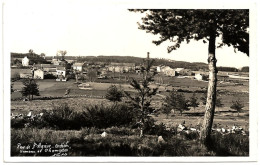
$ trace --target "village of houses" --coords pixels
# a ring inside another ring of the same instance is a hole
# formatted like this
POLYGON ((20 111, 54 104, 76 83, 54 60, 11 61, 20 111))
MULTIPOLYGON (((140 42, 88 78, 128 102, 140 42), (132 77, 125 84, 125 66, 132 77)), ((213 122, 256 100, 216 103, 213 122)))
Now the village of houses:
MULTIPOLYGON (((95 69, 97 78, 102 79, 109 78, 107 73, 140 73, 140 66, 133 63, 118 63, 112 62, 106 65, 103 63, 97 62, 97 65, 89 65, 87 61, 85 62, 79 62, 72 60, 66 60, 62 61, 53 56, 52 60, 47 60, 52 64, 37 64, 29 65, 30 60, 26 55, 24 58, 20 59, 22 63, 23 68, 17 68, 17 66, 11 66, 12 71, 11 74, 11 78, 15 78, 18 77, 22 79, 25 78, 44 79, 50 75, 54 76, 56 79, 56 81, 67 81, 70 74, 74 74, 73 71, 77 71, 80 74, 86 74, 89 68, 95 69), (66 64, 71 65, 71 68, 67 69, 66 64)), ((202 81, 206 81, 208 77, 207 72, 203 71, 193 71, 189 69, 181 68, 172 68, 168 66, 164 66, 160 65, 161 66, 153 66, 150 71, 153 72, 160 73, 170 77, 181 76, 191 77, 197 80, 202 81)), ((223 77, 229 77, 224 75, 223 75, 223 77)))
MULTIPOLYGON (((29 56, 28 58, 26 54, 19 58, 11 57, 11 79, 13 84, 18 79, 21 83, 22 79, 31 78, 43 83, 47 80, 49 84, 53 82, 54 83, 64 82, 77 84, 78 89, 85 89, 89 90, 93 89, 90 84, 91 82, 111 84, 129 84, 131 78, 141 78, 141 64, 120 62, 91 62, 78 57, 71 59, 64 56, 49 56, 47 57, 35 54, 36 58, 41 58, 44 62, 37 61, 37 63, 31 61, 29 56)), ((208 77, 208 71, 204 69, 197 70, 193 70, 185 68, 173 68, 169 66, 161 65, 151 66, 150 72, 155 73, 154 83, 162 87, 166 90, 166 86, 188 88, 193 86, 199 89, 206 89, 208 77), (176 86, 176 82, 180 84, 176 86), (175 80, 181 80, 179 82, 175 80)), ((238 75, 235 71, 234 73, 230 72, 218 71, 218 83, 223 84, 230 84, 230 79, 248 81, 249 77, 238 75)), ((22 86, 13 85, 16 92, 22 89, 16 89, 22 86)), ((151 58, 148 51, 147 58, 151 58)), ((66 96, 69 93, 65 92, 66 96)), ((65 88, 64 91, 69 90, 65 88)))

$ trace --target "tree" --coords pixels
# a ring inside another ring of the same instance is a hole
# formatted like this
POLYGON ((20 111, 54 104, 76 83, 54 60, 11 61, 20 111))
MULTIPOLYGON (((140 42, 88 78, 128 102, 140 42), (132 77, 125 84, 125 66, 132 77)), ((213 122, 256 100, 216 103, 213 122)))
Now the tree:
POLYGON ((164 105, 163 105, 162 109, 162 113, 166 115, 166 119, 168 119, 168 117, 172 110, 170 106, 164 105))
POLYGON ((201 100, 203 105, 206 105, 207 99, 207 92, 205 93, 203 93, 202 97, 199 99, 201 100))
POLYGON ((189 100, 186 100, 184 94, 180 93, 177 94, 175 109, 180 112, 181 115, 181 117, 184 110, 189 110, 189 100))
POLYGON ((46 57, 45 53, 41 53, 40 56, 41 57, 45 59, 45 55, 46 57))
POLYGON ((21 92, 23 96, 27 97, 28 96, 29 96, 29 100, 33 100, 33 95, 38 96, 40 96, 39 92, 39 88, 38 85, 34 79, 27 78, 29 79, 25 79, 23 82, 23 85, 26 87, 23 87, 21 92))
POLYGON ((220 100, 222 99, 217 96, 216 101, 216 107, 219 107, 217 108, 222 107, 223 107, 222 101, 220 100))
POLYGON ((94 68, 93 70, 89 70, 87 74, 88 77, 90 82, 94 81, 96 79, 97 75, 97 72, 94 68))
POLYGON ((232 106, 231 104, 230 108, 236 110, 238 113, 238 117, 239 115, 239 114, 242 110, 244 108, 244 104, 242 103, 241 102, 239 99, 235 101, 232 101, 232 106))
POLYGON ((184 95, 181 93, 176 92, 174 89, 173 89, 167 97, 166 95, 164 108, 168 108, 172 110, 173 109, 180 112, 181 116, 184 110, 189 110, 189 100, 186 100, 184 95))
POLYGON ((140 30, 144 30, 148 33, 151 33, 155 35, 159 35, 159 40, 153 42, 154 44, 159 45, 165 41, 169 41, 173 43, 173 45, 168 46, 168 53, 180 47, 180 44, 185 41, 188 43, 192 40, 202 40, 204 44, 208 42, 208 57, 209 77, 207 99, 205 109, 204 121, 203 122, 200 137, 204 142, 208 142, 210 139, 211 130, 214 118, 216 95, 217 75, 215 51, 216 47, 216 38, 221 36, 222 42, 218 43, 217 48, 221 47, 225 45, 234 47, 234 51, 238 50, 248 55, 249 57, 249 10, 238 9, 232 10, 228 9, 224 10, 207 10, 203 9, 197 10, 193 9, 189 10, 181 9, 169 9, 165 10, 161 9, 150 9, 152 10, 143 9, 135 10, 131 9, 130 11, 138 11, 146 14, 142 19, 142 24, 138 22, 140 30))
POLYGON ((122 91, 118 89, 115 85, 111 85, 108 89, 106 94, 105 97, 107 99, 114 102, 114 103, 119 102, 122 100, 123 95, 122 91))
POLYGON ((194 112, 195 110, 195 108, 198 107, 199 103, 197 102, 198 98, 196 96, 194 92, 193 94, 190 98, 190 106, 194 108, 194 112))
POLYGON ((137 123, 139 123, 140 133, 140 137, 144 136, 143 135, 144 124, 149 121, 148 115, 150 114, 152 110, 151 105, 152 98, 155 94, 156 95, 158 88, 152 88, 150 87, 150 83, 153 81, 154 73, 152 73, 151 74, 150 69, 154 61, 147 58, 146 63, 146 65, 145 62, 141 68, 142 78, 141 82, 139 82, 135 79, 132 79, 131 83, 130 81, 130 85, 137 91, 136 95, 132 96, 127 92, 125 90, 125 95, 129 98, 133 107, 136 112, 138 120, 141 120, 137 123))
POLYGON ((29 53, 31 56, 32 57, 34 57, 35 54, 33 50, 31 49, 30 48, 29 53))
POLYGON ((64 50, 61 50, 57 51, 56 55, 58 59, 58 56, 61 56, 61 61, 64 61, 65 60, 65 56, 67 53, 67 51, 66 50, 62 51, 64 50))

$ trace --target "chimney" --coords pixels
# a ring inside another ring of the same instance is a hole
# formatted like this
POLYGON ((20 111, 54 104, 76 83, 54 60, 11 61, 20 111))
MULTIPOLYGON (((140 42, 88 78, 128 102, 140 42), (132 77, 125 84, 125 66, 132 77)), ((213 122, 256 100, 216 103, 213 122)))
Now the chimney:
POLYGON ((147 52, 147 58, 149 61, 149 54, 151 53, 147 52))

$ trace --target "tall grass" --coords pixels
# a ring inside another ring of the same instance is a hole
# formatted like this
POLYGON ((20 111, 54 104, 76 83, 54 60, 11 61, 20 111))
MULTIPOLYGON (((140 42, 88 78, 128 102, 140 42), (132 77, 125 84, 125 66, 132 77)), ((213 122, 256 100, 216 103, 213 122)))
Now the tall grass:
POLYGON ((114 127, 103 129, 91 127, 93 128, 84 128, 78 131, 72 130, 62 131, 58 130, 27 128, 19 129, 12 129, 11 137, 12 155, 27 156, 19 154, 16 148, 17 143, 27 144, 37 142, 42 142, 50 144, 58 144, 62 142, 69 141, 70 148, 68 156, 249 156, 249 142, 248 136, 246 136, 235 134, 226 135, 224 136, 220 134, 212 134, 211 146, 200 143, 199 139, 194 138, 190 139, 184 134, 173 134, 167 137, 164 142, 157 142, 158 135, 146 135, 140 139, 138 129, 130 129, 126 127, 114 127), (105 131, 109 134, 105 137, 100 136, 103 131, 105 131))
POLYGON ((128 106, 124 104, 115 104, 106 106, 102 105, 90 105, 86 106, 80 111, 74 111, 73 108, 69 107, 68 104, 63 104, 52 107, 52 110, 43 110, 43 117, 37 117, 32 120, 28 118, 16 119, 11 119, 11 128, 24 128, 27 123, 30 127, 37 128, 50 128, 60 130, 66 130, 71 129, 78 130, 85 127, 108 128, 114 126, 129 126, 133 125, 135 115, 132 109, 128 106))

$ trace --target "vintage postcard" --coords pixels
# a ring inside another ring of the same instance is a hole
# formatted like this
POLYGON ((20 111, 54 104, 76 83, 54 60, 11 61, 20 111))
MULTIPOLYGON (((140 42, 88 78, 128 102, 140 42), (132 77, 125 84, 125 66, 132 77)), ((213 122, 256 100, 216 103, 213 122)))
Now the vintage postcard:
POLYGON ((10 0, 2 2, 3 54, 3 125, 3 159, 5 163, 90 162, 147 162, 151 163, 168 162, 256 162, 258 151, 258 119, 259 113, 257 109, 258 100, 257 87, 257 6, 255 1, 230 3, 224 2, 206 3, 206 1, 189 1, 189 3, 170 1, 129 1, 111 0, 107 1, 61 0, 53 1, 10 0))

